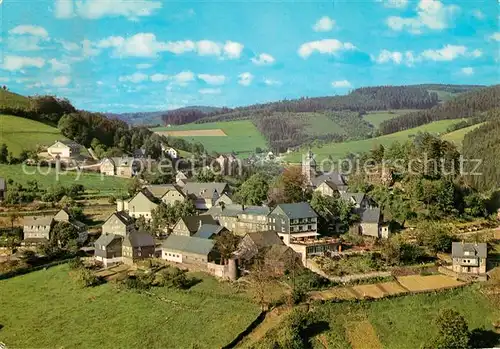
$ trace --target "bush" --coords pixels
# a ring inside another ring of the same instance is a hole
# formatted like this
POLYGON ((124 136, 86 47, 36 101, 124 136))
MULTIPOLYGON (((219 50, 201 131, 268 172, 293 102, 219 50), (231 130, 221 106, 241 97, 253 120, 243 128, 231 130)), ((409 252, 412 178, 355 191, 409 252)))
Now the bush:
POLYGON ((158 273, 158 277, 159 279, 157 283, 158 286, 169 287, 180 289, 186 289, 190 288, 195 280, 187 277, 187 271, 174 267, 170 267, 163 270, 158 273))
POLYGON ((72 270, 76 270, 80 269, 84 267, 84 264, 80 257, 76 257, 68 263, 69 268, 72 270))
POLYGON ((93 271, 84 268, 80 268, 72 272, 72 276, 75 281, 82 287, 91 287, 99 285, 103 282, 103 279, 95 274, 93 271))

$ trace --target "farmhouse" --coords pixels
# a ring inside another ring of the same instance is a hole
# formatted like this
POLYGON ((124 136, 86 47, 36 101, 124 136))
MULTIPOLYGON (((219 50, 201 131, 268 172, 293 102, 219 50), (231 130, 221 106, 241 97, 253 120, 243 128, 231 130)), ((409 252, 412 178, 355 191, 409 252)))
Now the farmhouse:
POLYGON ((197 231, 193 236, 194 237, 198 237, 207 239, 211 239, 219 235, 224 232, 228 231, 225 227, 215 224, 202 224, 197 231))
POLYGON ((136 218, 144 217, 147 221, 151 220, 152 216, 152 211, 158 207, 158 201, 154 195, 147 189, 144 189, 139 192, 131 199, 127 201, 117 201, 117 211, 127 211, 131 218, 136 218))
POLYGON ((68 159, 79 156, 82 146, 77 143, 73 141, 67 140, 60 140, 62 141, 57 141, 52 145, 47 148, 48 154, 54 158, 68 159))
POLYGON ((265 231, 268 230, 268 219, 267 217, 270 212, 269 208, 265 206, 246 206, 235 204, 230 204, 228 205, 222 205, 214 206, 205 213, 208 214, 217 219, 222 226, 235 233, 242 236, 249 232, 265 231))
POLYGON ((191 236, 171 235, 162 243, 162 258, 169 261, 186 264, 198 264, 202 265, 208 262, 213 262, 218 258, 218 254, 215 250, 215 240, 191 236))
POLYGON ((260 251, 273 245, 284 245, 283 241, 280 238, 276 232, 272 231, 263 231, 259 232, 255 232, 247 233, 239 243, 237 251, 236 250, 235 255, 239 259, 248 261, 252 259, 258 255, 260 251))
POLYGON ((172 235, 191 236, 195 234, 204 224, 217 225, 216 220, 212 216, 208 215, 202 215, 198 216, 187 216, 180 218, 173 228, 172 235))
POLYGON ((118 211, 111 214, 102 226, 102 234, 114 234, 124 236, 129 232, 135 229, 134 224, 134 220, 129 216, 127 212, 123 211, 118 211))
POLYGON ((486 273, 487 257, 487 243, 475 243, 453 242, 452 245, 452 259, 453 261, 452 270, 458 273, 478 275, 484 274, 486 273))
POLYGON ((23 234, 24 244, 32 244, 45 243, 50 240, 50 232, 54 222, 53 216, 36 216, 34 217, 25 217, 23 221, 23 234))
POLYGON ((196 208, 200 210, 205 210, 210 209, 223 194, 227 194, 229 192, 229 188, 227 183, 219 183, 215 182, 211 183, 187 182, 182 189, 183 192, 186 197, 192 200, 196 208))
POLYGON ((141 161, 137 160, 132 157, 114 157, 110 158, 105 158, 101 161, 100 168, 100 173, 110 176, 131 177, 137 174, 141 167, 141 161))

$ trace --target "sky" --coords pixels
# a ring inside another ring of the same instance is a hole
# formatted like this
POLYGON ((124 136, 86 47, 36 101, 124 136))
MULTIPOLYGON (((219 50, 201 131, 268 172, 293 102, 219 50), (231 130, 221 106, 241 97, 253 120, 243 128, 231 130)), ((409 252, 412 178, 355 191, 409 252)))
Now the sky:
POLYGON ((193 105, 227 106, 232 107, 285 99, 345 94, 358 87, 380 85, 399 85, 425 83, 480 84, 491 85, 499 82, 500 53, 499 4, 498 0, 452 1, 427 0, 299 1, 221 1, 91 0, 0 0, 0 83, 8 86, 10 90, 25 95, 50 94, 68 98, 77 108, 105 112, 131 112, 164 110, 193 105))

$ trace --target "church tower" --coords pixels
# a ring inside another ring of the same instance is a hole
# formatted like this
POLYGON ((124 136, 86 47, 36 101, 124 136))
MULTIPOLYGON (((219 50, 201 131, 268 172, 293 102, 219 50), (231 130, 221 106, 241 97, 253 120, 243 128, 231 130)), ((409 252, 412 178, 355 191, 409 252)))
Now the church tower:
POLYGON ((305 178, 307 183, 312 186, 312 181, 316 176, 316 163, 314 159, 314 155, 310 149, 307 153, 303 155, 302 164, 302 173, 305 178))

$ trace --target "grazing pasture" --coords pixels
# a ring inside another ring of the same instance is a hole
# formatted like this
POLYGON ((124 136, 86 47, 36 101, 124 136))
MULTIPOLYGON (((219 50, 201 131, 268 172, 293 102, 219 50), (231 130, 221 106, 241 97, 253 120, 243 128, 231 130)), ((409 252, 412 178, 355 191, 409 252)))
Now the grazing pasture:
POLYGON ((382 122, 397 117, 397 116, 409 113, 416 110, 408 109, 403 109, 399 110, 395 110, 377 111, 368 112, 367 114, 363 115, 363 118, 377 129, 382 122))
POLYGON ((198 278, 200 282, 187 291, 168 288, 153 288, 150 295, 117 289, 110 283, 91 288, 82 288, 70 278, 68 265, 63 265, 0 281, 0 308, 1 320, 0 339, 9 348, 190 348, 219 348, 229 343, 255 319, 260 312, 259 308, 248 299, 245 294, 238 294, 229 283, 218 282, 213 278, 201 273, 189 274, 198 278))

